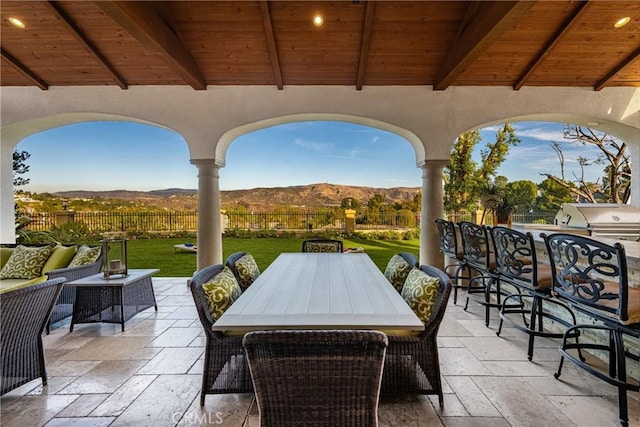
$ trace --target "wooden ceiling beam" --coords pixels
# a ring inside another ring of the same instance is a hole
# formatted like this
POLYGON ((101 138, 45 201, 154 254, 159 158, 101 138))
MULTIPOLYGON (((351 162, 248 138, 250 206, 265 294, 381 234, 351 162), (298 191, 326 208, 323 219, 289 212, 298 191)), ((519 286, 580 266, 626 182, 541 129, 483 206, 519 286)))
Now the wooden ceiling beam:
POLYGON ((196 90, 206 90, 207 83, 189 51, 181 40, 172 30, 165 20, 159 8, 152 2, 106 1, 94 1, 97 6, 147 48, 157 53, 168 66, 196 90))
POLYGON ((594 91, 599 91, 605 87, 614 79, 615 75, 628 65, 636 60, 640 58, 640 47, 630 55, 618 64, 610 71, 606 74, 604 78, 597 82, 594 87, 594 91))
POLYGON ((127 83, 106 58, 77 25, 55 1, 49 1, 48 3, 55 17, 59 19, 65 26, 87 50, 95 60, 97 60, 102 66, 111 76, 121 89, 127 89, 128 87, 127 83))
POLYGON ((28 79, 34 84, 38 87, 43 90, 48 90, 49 84, 42 79, 33 72, 27 67, 6 51, 4 49, 0 49, 0 56, 15 69, 28 79))
POLYGON ((588 9, 589 1, 584 1, 578 3, 573 11, 548 40, 532 61, 527 66, 524 72, 519 77, 513 87, 514 90, 518 90, 523 87, 527 79, 533 74, 535 70, 552 50, 571 29, 577 21, 580 16, 588 9))
POLYGON ((362 40, 361 45, 358 66, 356 85, 356 90, 362 90, 365 75, 373 29, 373 25, 375 18, 375 12, 376 4, 374 0, 368 0, 366 3, 365 18, 363 28, 362 40))
POLYGON ((284 86, 281 67, 279 61, 278 51, 277 48, 268 1, 264 0, 260 0, 259 4, 262 16, 264 29, 272 67, 278 90, 283 90, 284 86))
POLYGON ((438 73, 433 85, 434 90, 443 90, 450 86, 465 69, 470 65, 497 39, 528 13, 536 1, 480 1, 470 4, 469 10, 473 12, 468 18, 463 21, 462 26, 438 73))

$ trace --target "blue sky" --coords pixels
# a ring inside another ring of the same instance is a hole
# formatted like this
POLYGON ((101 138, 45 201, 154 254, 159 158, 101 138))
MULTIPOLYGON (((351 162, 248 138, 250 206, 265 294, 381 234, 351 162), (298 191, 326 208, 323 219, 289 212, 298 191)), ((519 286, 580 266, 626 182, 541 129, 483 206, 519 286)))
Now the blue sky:
MULTIPOLYGON (((226 166, 220 170, 220 188, 226 190, 327 183, 387 188, 400 186, 421 187, 421 171, 415 165, 415 156, 410 143, 395 134, 363 126, 338 122, 298 122, 266 129, 244 135, 232 143, 227 153, 226 166)), ((173 132, 151 126, 122 122, 93 122, 70 125, 35 134, 23 140, 16 148, 30 153, 28 178, 32 181, 21 189, 34 192, 51 192, 67 190, 152 190, 170 188, 197 188, 197 168, 189 163, 189 152, 182 137, 173 132)), ((499 173, 508 177, 510 181, 525 179, 540 182, 544 172, 559 174, 559 162, 550 144, 555 141, 562 141, 562 124, 531 122, 521 122, 513 124, 522 143, 511 150, 499 173)), ((577 166, 576 157, 589 155, 584 147, 563 144, 568 177, 577 166)), ((481 130, 483 140, 474 156, 479 159, 479 149, 495 139, 496 126, 481 130)), ((592 167, 591 180, 601 175, 601 168, 592 167)))

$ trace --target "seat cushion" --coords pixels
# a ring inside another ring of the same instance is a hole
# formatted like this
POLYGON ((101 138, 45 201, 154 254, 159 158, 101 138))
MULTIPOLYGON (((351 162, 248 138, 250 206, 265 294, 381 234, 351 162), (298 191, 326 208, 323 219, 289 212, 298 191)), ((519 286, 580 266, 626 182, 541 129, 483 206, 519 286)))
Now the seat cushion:
POLYGON ((238 279, 239 285, 242 291, 246 290, 260 275, 260 271, 258 266, 255 260, 251 254, 245 254, 235 262, 235 267, 238 274, 238 279))
POLYGON ((62 245, 58 245, 54 247, 54 248, 49 258, 44 265, 42 269, 42 274, 46 274, 47 272, 67 267, 76 254, 77 248, 75 245, 67 247, 62 245))
POLYGON ((428 322, 432 313, 435 303, 440 285, 440 279, 437 277, 433 277, 418 269, 412 269, 409 273, 404 283, 401 294, 402 297, 420 319, 424 323, 428 322))
POLYGON ((74 267, 93 263, 97 261, 100 255, 102 247, 98 246, 94 247, 90 247, 86 245, 81 245, 77 250, 75 255, 67 267, 74 267))
POLYGON ((384 274, 385 276, 398 292, 401 292, 406 279, 413 266, 408 263, 402 256, 396 254, 392 256, 385 269, 384 274))
POLYGON ((214 322, 240 297, 242 291, 233 273, 226 265, 222 271, 209 281, 202 285, 202 289, 206 297, 211 317, 214 322))
POLYGON ((52 251, 52 246, 30 247, 18 245, 0 271, 0 279, 34 279, 41 276, 43 268, 52 251))

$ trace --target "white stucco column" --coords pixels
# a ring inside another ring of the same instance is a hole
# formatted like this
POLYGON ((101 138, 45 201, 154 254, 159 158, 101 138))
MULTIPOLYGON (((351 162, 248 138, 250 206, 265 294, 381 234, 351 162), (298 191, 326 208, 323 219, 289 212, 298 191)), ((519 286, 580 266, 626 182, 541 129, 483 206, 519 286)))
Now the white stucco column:
POLYGON ((434 220, 438 218, 442 218, 444 214, 443 203, 443 170, 450 160, 426 160, 422 166, 422 200, 421 211, 420 246, 419 263, 429 265, 442 269, 444 265, 444 259, 439 250, 439 241, 437 229, 435 225, 434 220))
POLYGON ((1 133, 0 154, 0 210, 2 219, 0 222, 0 243, 15 243, 14 205, 13 190, 13 143, 5 139, 5 133, 1 133))
POLYGON ((221 203, 219 185, 219 166, 215 164, 215 160, 205 159, 191 161, 198 169, 198 228, 197 243, 198 247, 197 256, 197 270, 201 269, 209 265, 223 263, 221 214, 220 216, 221 203))

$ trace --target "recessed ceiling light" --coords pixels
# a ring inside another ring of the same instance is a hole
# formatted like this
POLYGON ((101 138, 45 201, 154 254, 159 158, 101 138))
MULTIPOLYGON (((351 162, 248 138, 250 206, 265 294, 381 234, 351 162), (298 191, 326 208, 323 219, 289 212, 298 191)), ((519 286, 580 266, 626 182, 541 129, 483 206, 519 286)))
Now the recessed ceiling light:
POLYGON ((601 124, 598 122, 593 121, 591 122, 587 122, 587 125, 590 126, 597 126, 601 124))
POLYGON ((323 23, 324 21, 322 16, 320 15, 315 15, 313 18, 313 24, 318 27, 323 25, 323 23))
POLYGON ((628 17, 624 17, 618 20, 614 25, 615 28, 620 28, 624 26, 630 22, 631 18, 627 16, 628 17))
POLYGON ((26 26, 20 19, 13 17, 9 17, 8 19, 11 24, 18 28, 24 29, 26 26))

